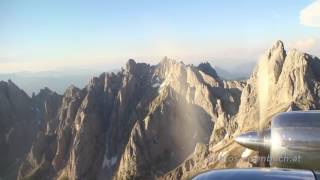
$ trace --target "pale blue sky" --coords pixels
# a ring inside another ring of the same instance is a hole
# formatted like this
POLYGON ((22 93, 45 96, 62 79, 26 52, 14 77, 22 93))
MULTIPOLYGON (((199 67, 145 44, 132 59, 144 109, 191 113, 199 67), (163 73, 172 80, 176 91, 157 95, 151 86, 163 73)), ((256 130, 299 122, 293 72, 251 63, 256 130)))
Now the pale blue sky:
POLYGON ((289 47, 304 46, 305 41, 311 41, 304 50, 320 55, 318 49, 312 46, 318 45, 320 28, 302 25, 299 19, 300 11, 315 1, 311 0, 202 0, 195 1, 179 0, 163 0, 159 1, 151 0, 120 0, 116 1, 100 0, 75 1, 59 0, 0 0, 0 72, 53 70, 67 68, 77 64, 76 68, 87 68, 102 67, 111 68, 120 66, 129 58, 134 58, 140 61, 156 63, 165 55, 183 61, 195 63, 205 60, 214 61, 218 64, 223 64, 233 61, 237 63, 256 60, 260 54, 276 40, 281 38, 289 47))

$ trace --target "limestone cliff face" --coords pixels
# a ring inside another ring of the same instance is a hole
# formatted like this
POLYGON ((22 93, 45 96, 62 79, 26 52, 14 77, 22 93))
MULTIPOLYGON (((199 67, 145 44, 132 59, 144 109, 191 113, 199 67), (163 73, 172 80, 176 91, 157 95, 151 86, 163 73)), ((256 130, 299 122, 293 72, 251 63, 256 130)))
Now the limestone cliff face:
MULTIPOLYGON (((183 179, 188 178, 195 174, 205 170, 217 168, 224 168, 247 167, 256 166, 253 162, 243 161, 242 157, 255 156, 255 153, 238 145, 232 139, 240 133, 250 130, 256 130, 263 129, 269 126, 271 119, 276 113, 295 110, 314 110, 320 108, 319 94, 320 88, 320 60, 314 56, 294 50, 286 51, 282 42, 278 41, 264 54, 261 57, 259 62, 256 67, 254 72, 248 81, 241 94, 241 101, 238 112, 228 124, 234 124, 237 128, 227 132, 231 135, 222 139, 216 144, 209 148, 207 156, 201 157, 194 155, 190 157, 170 172, 160 178, 163 179, 175 179, 173 178, 183 179), (190 171, 190 164, 193 165, 190 171)), ((201 152, 206 153, 205 149, 201 152)))
MULTIPOLYGON (((316 57, 293 49, 285 51, 282 41, 277 41, 261 58, 254 73, 248 81, 247 85, 242 92, 241 101, 239 112, 235 117, 235 121, 238 125, 238 128, 235 132, 234 136, 235 136, 242 132, 249 130, 260 130, 270 126, 271 119, 276 114, 280 112, 299 110, 315 110, 320 108, 319 94, 320 74, 320 60, 316 57)), ((233 155, 246 154, 248 151, 232 143, 233 144, 221 151, 227 151, 226 156, 233 155)), ((244 167, 251 166, 251 164, 239 161, 228 165, 224 164, 225 166, 244 167)))
POLYGON ((235 161, 221 161, 221 158, 240 157, 246 150, 233 142, 233 137, 243 131, 266 128, 274 114, 282 111, 316 109, 320 108, 319 98, 320 92, 320 62, 318 58, 293 50, 286 51, 282 42, 278 41, 262 56, 254 72, 248 81, 223 81, 209 63, 202 63, 198 66, 188 65, 165 58, 157 65, 150 65, 129 60, 124 68, 116 73, 104 73, 97 77, 93 77, 85 88, 81 89, 70 86, 63 95, 59 95, 46 88, 36 95, 29 97, 10 81, 0 83, 0 143, 1 147, 0 151, 0 178, 13 179, 71 179, 75 180, 110 179, 186 179, 199 172, 210 168, 243 167, 251 166, 249 162, 235 161), (3 168, 13 166, 12 171, 3 168), (220 162, 216 157, 220 157, 220 162))
POLYGON ((154 66, 129 60, 124 69, 117 73, 103 73, 98 77, 92 78, 86 88, 81 89, 71 86, 62 97, 46 88, 30 99, 37 108, 37 114, 39 129, 28 154, 19 169, 18 179, 130 179, 154 179, 164 174, 177 166, 187 158, 195 149, 197 143, 201 143, 207 148, 226 136, 229 129, 236 128, 228 123, 237 112, 240 102, 240 93, 246 82, 228 81, 222 81, 208 63, 202 64, 198 67, 187 65, 166 58, 154 66))
POLYGON ((156 91, 146 82, 150 81, 152 68, 146 64, 137 64, 131 59, 127 64, 126 68, 117 74, 112 73, 108 74, 103 74, 99 77, 91 79, 87 87, 81 90, 74 87, 70 87, 63 96, 61 103, 55 117, 47 125, 54 124, 48 131, 48 126, 42 128, 37 137, 26 160, 19 169, 19 179, 37 178, 46 179, 61 179, 65 178, 74 179, 86 179, 111 178, 117 161, 125 146, 131 130, 137 119, 147 112, 144 109, 146 103, 150 102, 150 99, 156 91))
POLYGON ((270 118, 276 113, 289 110, 300 110, 319 109, 319 78, 320 62, 318 58, 298 51, 293 49, 286 52, 282 42, 278 41, 273 47, 262 56, 258 65, 252 77, 248 80, 248 84, 244 89, 241 98, 241 103, 239 113, 237 116, 236 120, 239 126, 238 130, 242 131, 250 129, 256 129, 266 127, 270 121, 270 118), (256 125, 254 126, 248 126, 248 124, 256 125))
POLYGON ((239 103, 239 94, 243 84, 239 83, 229 84, 220 80, 219 78, 211 76, 192 66, 187 66, 182 63, 178 63, 172 60, 164 59, 160 64, 155 67, 155 72, 154 76, 160 81, 157 86, 153 86, 159 91, 157 95, 149 105, 148 110, 148 114, 142 119, 138 120, 133 128, 129 141, 122 156, 115 179, 153 179, 167 172, 179 164, 195 150, 196 143, 204 143, 207 147, 211 143, 210 138, 212 133, 220 135, 218 131, 214 131, 213 126, 215 122, 220 120, 227 122, 229 117, 228 114, 235 114, 237 110, 237 103, 239 103), (222 113, 223 108, 229 109, 222 113))
POLYGON ((10 179, 15 177, 17 169, 22 160, 24 159, 25 155, 29 150, 33 139, 37 130, 36 110, 33 105, 31 100, 25 92, 17 87, 14 83, 9 80, 8 82, 1 81, 0 84, 0 148, 0 177, 2 177, 10 179))

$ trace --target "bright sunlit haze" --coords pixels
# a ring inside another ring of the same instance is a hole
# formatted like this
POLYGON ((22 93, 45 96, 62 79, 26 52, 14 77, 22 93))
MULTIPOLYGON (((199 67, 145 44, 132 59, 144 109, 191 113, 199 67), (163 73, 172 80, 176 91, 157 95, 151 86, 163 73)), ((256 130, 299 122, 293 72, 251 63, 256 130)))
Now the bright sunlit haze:
POLYGON ((190 63, 198 63, 202 61, 211 61, 214 65, 227 66, 231 62, 235 64, 256 61, 261 53, 275 41, 281 39, 290 47, 296 48, 318 55, 319 52, 319 27, 319 1, 304 0, 292 2, 288 0, 280 1, 206 1, 156 1, 61 1, 25 1, 14 0, 0 2, 0 72, 5 73, 24 71, 32 72, 71 69, 99 69, 103 66, 105 70, 119 68, 130 58, 151 63, 158 63, 164 56, 190 63))

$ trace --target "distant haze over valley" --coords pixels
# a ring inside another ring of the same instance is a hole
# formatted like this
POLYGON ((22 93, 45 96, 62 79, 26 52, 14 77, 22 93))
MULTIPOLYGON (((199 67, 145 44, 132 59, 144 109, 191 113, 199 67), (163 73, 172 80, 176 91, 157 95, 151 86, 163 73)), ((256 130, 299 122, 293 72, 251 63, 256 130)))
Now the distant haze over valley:
POLYGON ((11 80, 22 88, 30 95, 32 95, 33 91, 34 93, 38 93, 40 89, 47 87, 60 94, 63 94, 67 87, 71 85, 74 85, 78 87, 84 87, 84 86, 92 76, 97 74, 87 72, 73 73, 75 74, 71 73, 57 72, 54 71, 50 72, 39 72, 33 73, 29 72, 25 72, 6 74, 0 74, 0 79, 3 80, 11 80))

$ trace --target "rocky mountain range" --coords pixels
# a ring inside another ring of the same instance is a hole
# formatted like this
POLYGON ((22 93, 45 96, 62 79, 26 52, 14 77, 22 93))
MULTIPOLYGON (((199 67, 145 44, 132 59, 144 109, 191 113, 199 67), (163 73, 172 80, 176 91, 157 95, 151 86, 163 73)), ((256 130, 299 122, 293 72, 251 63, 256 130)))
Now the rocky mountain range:
MULTIPOLYGON (((11 73, 0 73, 0 79, 5 81, 9 79, 20 86, 18 87, 22 89, 30 96, 34 93, 38 94, 42 88, 46 87, 50 88, 53 91, 59 94, 64 94, 65 90, 71 85, 73 85, 79 88, 82 88, 86 86, 89 78, 99 75, 100 72, 112 72, 116 73, 121 70, 118 68, 111 69, 108 67, 103 70, 101 70, 103 66, 96 69, 92 68, 84 69, 77 69, 73 68, 65 69, 54 71, 50 71, 30 72, 26 71, 11 73)), ((215 71, 218 73, 221 79, 230 80, 246 80, 251 75, 255 62, 247 62, 249 63, 240 64, 230 68, 224 67, 214 66, 215 71)), ((216 62, 209 62, 213 64, 216 62)))
POLYGON ((256 166, 254 162, 243 161, 243 157, 256 156, 255 152, 250 151, 236 144, 232 139, 240 133, 249 130, 258 130, 268 127, 273 114, 284 111, 320 109, 320 58, 294 50, 286 51, 282 42, 278 40, 261 58, 250 78, 246 81, 223 80, 209 63, 202 63, 197 66, 189 65, 166 58, 156 65, 150 65, 129 60, 124 68, 119 72, 104 73, 97 77, 92 78, 85 88, 80 89, 71 85, 62 96, 46 88, 31 97, 11 81, 0 83, 0 179, 17 179, 21 180, 40 179, 76 180, 111 179, 121 180, 132 179, 187 179, 202 171, 216 168, 247 167, 256 166))

